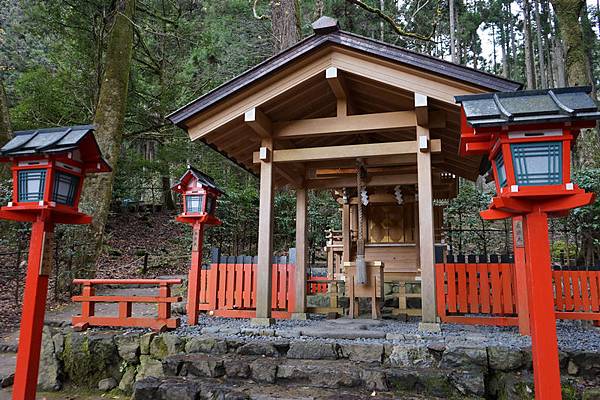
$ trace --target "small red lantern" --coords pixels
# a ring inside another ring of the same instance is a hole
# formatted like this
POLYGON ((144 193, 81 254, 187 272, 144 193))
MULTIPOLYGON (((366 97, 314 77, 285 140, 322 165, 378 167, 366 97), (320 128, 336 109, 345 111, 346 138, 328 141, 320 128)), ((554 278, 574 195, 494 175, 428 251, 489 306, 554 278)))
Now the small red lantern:
POLYGON ((171 189, 182 195, 183 211, 176 219, 177 221, 192 224, 193 228, 192 251, 191 265, 188 278, 188 300, 187 309, 189 325, 196 325, 198 321, 200 280, 202 264, 202 253, 204 229, 204 225, 220 225, 221 221, 214 215, 216 210, 217 200, 224 192, 218 188, 212 178, 189 165, 187 171, 171 189))
POLYGON ((178 182, 172 188, 173 191, 182 194, 183 202, 183 212, 177 217, 177 221, 191 223, 200 222, 212 225, 221 225, 220 221, 215 215, 217 200, 224 192, 218 188, 211 177, 188 165, 188 169, 178 182))
POLYGON ((91 218, 77 211, 85 175, 89 173, 107 172, 111 170, 107 163, 103 160, 97 143, 93 134, 94 126, 87 125, 15 132, 15 137, 0 149, 0 162, 12 162, 13 187, 12 200, 7 206, 1 208, 3 218, 12 220, 33 222, 42 211, 51 212, 53 223, 88 224, 91 218))
POLYGON ((29 251, 26 281, 24 293, 19 343, 14 383, 13 399, 26 400, 35 398, 40 356, 41 341, 48 284, 48 278, 52 265, 54 225, 58 223, 71 224, 87 224, 91 222, 91 217, 78 211, 79 201, 85 176, 89 173, 108 172, 110 168, 102 156, 94 135, 94 127, 89 125, 14 132, 14 138, 0 149, 0 162, 12 162, 13 188, 12 199, 7 206, 0 208, 0 218, 10 220, 33 223, 29 251))
POLYGON ((513 220, 515 243, 515 252, 524 253, 524 264, 527 293, 517 293, 528 300, 533 359, 536 399, 561 399, 561 391, 549 241, 548 236, 548 216, 561 216, 567 214, 570 209, 591 204, 596 196, 592 193, 587 193, 571 181, 571 149, 581 128, 593 128, 600 115, 596 104, 589 95, 590 88, 574 87, 569 88, 459 96, 455 100, 462 105, 462 129, 460 149, 461 155, 485 154, 493 171, 497 192, 488 209, 481 212, 482 218, 491 220, 518 217, 513 220))

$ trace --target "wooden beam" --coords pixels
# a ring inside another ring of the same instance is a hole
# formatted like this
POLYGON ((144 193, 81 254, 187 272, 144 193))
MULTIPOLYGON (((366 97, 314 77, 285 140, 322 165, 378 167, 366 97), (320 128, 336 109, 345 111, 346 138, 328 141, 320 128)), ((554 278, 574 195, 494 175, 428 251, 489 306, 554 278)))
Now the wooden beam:
POLYGON ((306 319, 306 275, 308 255, 308 229, 307 218, 308 192, 306 188, 296 188, 296 261, 295 284, 295 304, 292 313, 292 319, 306 319))
POLYGON ((420 126, 429 127, 429 117, 428 112, 429 114, 428 100, 427 96, 415 92, 415 111, 417 123, 420 126))
POLYGON ((333 67, 329 67, 326 71, 326 79, 329 85, 337 100, 337 117, 342 117, 348 115, 349 102, 349 98, 347 85, 341 73, 337 68, 333 67))
POLYGON ((300 174, 297 174, 293 172, 290 172, 283 168, 282 166, 278 165, 274 165, 274 168, 277 173, 284 178, 291 184, 296 188, 298 188, 302 187, 304 179, 303 178, 304 173, 300 174))
MULTIPOLYGON (((355 158, 360 158, 382 156, 396 156, 408 154, 414 154, 419 152, 416 141, 403 141, 401 142, 390 142, 335 146, 274 150, 272 153, 272 159, 274 163, 301 162, 355 158)), ((431 152, 441 152, 441 141, 438 139, 430 141, 431 152)), ((253 157, 254 163, 260 162, 259 153, 255 152, 253 157)))
POLYGON ((346 100, 348 97, 347 93, 348 93, 344 78, 343 77, 338 69, 334 67, 330 67, 326 69, 326 78, 328 83, 337 99, 346 100))
MULTIPOLYGON (((272 321, 271 317, 272 307, 271 294, 272 296, 272 254, 273 232, 273 162, 269 161, 262 161, 260 167, 259 223, 258 242, 258 259, 256 269, 257 276, 256 299, 256 317, 251 322, 256 325, 271 325, 272 321)), ((261 141, 261 147, 266 147, 272 150, 274 141, 270 138, 266 138, 261 141)))
POLYGON ((402 129, 407 128, 414 128, 416 124, 416 119, 414 111, 398 111, 392 112, 332 117, 280 122, 273 123, 273 137, 280 139, 285 138, 309 137, 314 136, 342 134, 359 134, 365 132, 372 132, 380 130, 402 129))
MULTIPOLYGON (((400 175, 377 175, 369 178, 366 184, 367 187, 371 186, 389 186, 413 184, 417 183, 417 174, 402 174, 400 175)), ((313 179, 305 181, 305 187, 313 189, 337 188, 350 187, 356 184, 356 177, 340 177, 342 178, 322 179, 313 179)))
POLYGON ((261 138, 266 138, 271 136, 272 132, 272 125, 270 120, 263 112, 256 108, 252 108, 244 114, 244 120, 247 125, 261 138))

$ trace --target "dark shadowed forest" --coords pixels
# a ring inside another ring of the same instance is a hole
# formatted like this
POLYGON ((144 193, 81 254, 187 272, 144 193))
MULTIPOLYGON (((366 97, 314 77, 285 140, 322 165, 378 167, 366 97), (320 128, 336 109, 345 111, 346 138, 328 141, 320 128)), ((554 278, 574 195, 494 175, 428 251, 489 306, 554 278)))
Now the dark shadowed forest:
MULTIPOLYGON (((53 301, 65 300, 72 292, 71 278, 88 276, 109 277, 158 276, 187 270, 191 232, 173 219, 180 205, 170 188, 190 164, 212 176, 227 195, 221 198, 217 213, 224 225, 206 230, 205 249, 220 247, 225 254, 256 254, 258 225, 258 179, 200 142, 191 142, 184 132, 167 121, 164 116, 271 56, 312 34, 311 23, 324 14, 338 19, 342 29, 518 81, 527 89, 569 86, 597 86, 600 75, 600 15, 597 1, 559 0, 169 0, 0 0, 0 146, 17 130, 95 123, 99 143, 114 172, 87 180, 81 210, 95 216, 91 227, 59 226, 50 295, 53 301)), ((493 192, 482 178, 476 182, 461 181, 459 196, 447 204, 444 222, 445 240, 456 253, 500 253, 511 247, 507 225, 482 221, 477 211, 486 207, 493 192)), ((586 265, 600 263, 600 208, 597 204, 573 211, 569 217, 551 222, 552 255, 557 262, 586 265)), ((0 221, 0 281, 6 288, 0 296, 4 308, 17 310, 29 238, 27 225, 0 221)), ((340 229, 339 208, 328 191, 311 191, 309 214, 310 257, 313 264, 320 259, 327 229, 340 229)), ((577 182, 587 190, 600 192, 600 138, 596 129, 581 133, 574 162, 577 182)), ((281 189, 275 195, 275 251, 281 254, 294 245, 295 195, 291 189, 281 189)), ((11 190, 11 180, 6 168, 0 171, 0 203, 7 203, 11 190)))

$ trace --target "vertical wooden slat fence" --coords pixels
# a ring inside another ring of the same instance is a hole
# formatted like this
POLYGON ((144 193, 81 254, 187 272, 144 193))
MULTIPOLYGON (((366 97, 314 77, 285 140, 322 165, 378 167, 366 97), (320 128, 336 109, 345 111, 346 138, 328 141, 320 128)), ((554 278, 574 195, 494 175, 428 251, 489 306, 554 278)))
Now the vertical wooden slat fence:
POLYGON ((502 263, 486 264, 462 264, 449 263, 445 264, 436 264, 436 282, 438 313, 443 322, 490 325, 514 325, 518 322, 516 318, 517 307, 513 264, 502 263))
MULTIPOLYGON (((221 256, 217 251, 213 253, 211 265, 203 268, 200 275, 200 301, 199 310, 208 312, 214 316, 238 318, 254 318, 256 311, 256 271, 257 257, 247 256, 221 256)), ((272 317, 277 318, 290 318, 294 303, 295 264, 286 257, 274 257, 272 268, 272 317)))
MULTIPOLYGON (((497 263, 477 263, 467 258, 460 261, 470 261, 465 263, 436 263, 436 292, 438 313, 442 322, 469 324, 506 326, 518 325, 518 314, 517 289, 514 264, 505 262, 497 263)), ((600 321, 600 271, 582 270, 554 270, 553 274, 556 314, 556 319, 571 319, 600 321)))

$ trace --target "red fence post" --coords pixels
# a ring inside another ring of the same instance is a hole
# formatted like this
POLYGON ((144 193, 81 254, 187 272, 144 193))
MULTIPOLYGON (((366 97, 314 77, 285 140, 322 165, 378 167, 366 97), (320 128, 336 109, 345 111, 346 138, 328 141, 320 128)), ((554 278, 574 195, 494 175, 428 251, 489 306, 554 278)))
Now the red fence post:
POLYGON ((204 227, 203 223, 195 223, 193 226, 192 256, 190 270, 188 276, 188 299, 187 303, 188 325, 197 325, 198 321, 200 289, 200 283, 202 263, 202 258, 203 236, 204 227))
POLYGON ((42 335, 48 283, 48 275, 49 271, 51 260, 44 260, 44 249, 47 234, 52 234, 54 225, 40 218, 33 223, 32 229, 25 288, 23 295, 23 304, 19 338, 19 347, 17 356, 13 394, 13 400, 33 400, 36 394, 42 335))

